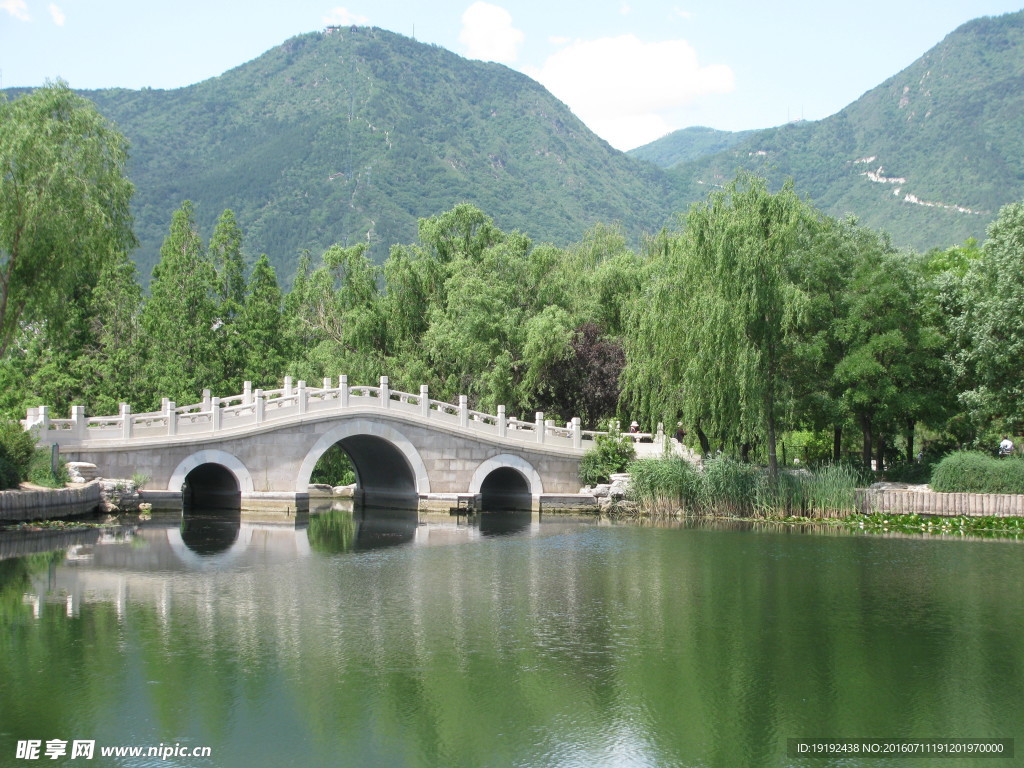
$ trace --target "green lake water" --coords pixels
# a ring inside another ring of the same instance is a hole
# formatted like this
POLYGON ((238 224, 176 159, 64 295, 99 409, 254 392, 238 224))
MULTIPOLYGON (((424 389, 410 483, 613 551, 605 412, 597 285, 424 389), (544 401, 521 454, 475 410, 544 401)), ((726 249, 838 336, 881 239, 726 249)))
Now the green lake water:
POLYGON ((26 546, 4 533, 8 556, 0 564, 0 765, 469 767, 590 768, 605 766, 992 766, 1024 764, 1024 543, 893 537, 742 527, 639 527, 521 516, 486 519, 479 526, 335 511, 298 526, 265 526, 199 519, 147 522, 134 531, 52 536, 60 551, 12 557, 26 546), (787 753, 788 738, 1014 738, 1020 758, 799 758, 787 753), (94 741, 94 758, 19 759, 18 745, 28 740, 94 741), (210 747, 210 757, 101 757, 101 746, 210 747))

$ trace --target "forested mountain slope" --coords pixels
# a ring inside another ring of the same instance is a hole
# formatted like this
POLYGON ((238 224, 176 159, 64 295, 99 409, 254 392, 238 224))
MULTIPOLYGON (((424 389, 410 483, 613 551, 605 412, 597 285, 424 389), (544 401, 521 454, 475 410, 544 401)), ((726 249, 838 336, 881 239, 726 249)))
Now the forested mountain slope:
POLYGON ((863 224, 890 232, 895 242, 922 248, 949 246, 970 237, 981 238, 1002 205, 1024 198, 1024 11, 997 17, 981 18, 963 25, 906 69, 875 88, 835 115, 817 122, 802 122, 754 133, 729 150, 675 166, 671 170, 686 199, 700 199, 716 186, 733 177, 740 167, 768 176, 777 184, 786 178, 794 179, 797 190, 832 215, 856 214, 863 224))
POLYGON ((600 139, 538 83, 501 65, 467 60, 446 50, 379 29, 354 27, 301 35, 218 77, 179 90, 105 90, 84 92, 131 140, 130 176, 136 186, 135 212, 140 248, 135 258, 147 280, 174 211, 185 198, 194 201, 199 222, 207 236, 222 209, 232 208, 246 234, 249 257, 266 252, 283 277, 291 276, 299 250, 370 241, 375 259, 382 260, 391 243, 415 241, 417 220, 469 201, 488 213, 504 229, 519 229, 536 240, 564 244, 578 239, 595 222, 620 223, 633 238, 661 227, 672 212, 672 194, 666 174, 651 164, 629 158, 600 139))
POLYGON ((174 210, 190 198, 205 236, 223 209, 232 208, 245 233, 249 259, 265 251, 286 283, 303 248, 317 253, 332 244, 370 243, 372 258, 381 262, 391 245, 416 240, 416 221, 469 201, 484 211, 504 230, 521 230, 536 241, 575 242, 595 223, 620 224, 634 244, 744 169, 767 176, 775 187, 792 177, 798 192, 831 215, 856 215, 864 225, 890 232, 895 243, 925 249, 982 237, 1001 205, 1024 198, 1024 11, 966 23, 905 70, 829 118, 766 130, 732 133, 703 128, 685 129, 624 155, 595 135, 540 84, 501 65, 468 60, 444 49, 376 28, 348 27, 298 36, 219 77, 176 90, 104 90, 84 92, 132 143, 129 174, 137 189, 133 207, 140 248, 134 255, 147 282, 174 210))
POLYGON ((670 168, 730 149, 758 131, 740 131, 736 132, 724 131, 698 126, 677 130, 650 143, 627 152, 630 156, 649 161, 663 168, 670 168))

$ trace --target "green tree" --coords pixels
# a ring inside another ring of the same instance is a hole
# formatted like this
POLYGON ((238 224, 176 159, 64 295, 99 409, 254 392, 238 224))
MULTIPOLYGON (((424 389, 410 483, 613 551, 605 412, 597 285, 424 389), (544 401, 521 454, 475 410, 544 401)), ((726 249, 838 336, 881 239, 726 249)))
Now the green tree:
POLYGON ((162 396, 179 403, 196 402, 204 388, 219 389, 222 378, 218 309, 216 298, 216 272, 203 247, 195 221, 192 203, 186 200, 173 216, 169 233, 161 249, 161 258, 153 273, 150 298, 146 301, 142 316, 142 324, 148 356, 146 366, 149 388, 149 405, 155 408, 162 396))
POLYGON ((1018 202, 1004 207, 990 227, 981 258, 971 260, 966 270, 962 285, 963 314, 953 321, 953 329, 961 349, 958 359, 958 371, 962 384, 960 401, 973 415, 974 422, 979 426, 990 424, 998 429, 1019 428, 1024 424, 1024 385, 1021 374, 1021 362, 1024 358, 1024 267, 1024 203, 1018 202))
POLYGON ((921 353, 927 339, 920 312, 920 282, 906 255, 895 252, 878 236, 872 238, 874 244, 861 252, 849 286, 848 307, 844 316, 839 319, 839 334, 846 352, 836 365, 834 374, 844 404, 855 419, 862 434, 862 458, 865 468, 870 469, 874 450, 877 454, 877 466, 880 470, 884 459, 885 435, 900 427, 908 418, 916 420, 920 406, 916 401, 917 389, 915 383, 921 380, 921 353))
POLYGON ((129 206, 133 188, 125 176, 127 144, 123 136, 86 100, 72 93, 67 84, 59 81, 12 101, 0 102, 0 357, 7 349, 21 321, 44 321, 58 326, 67 316, 68 301, 79 282, 95 276, 105 260, 134 247, 129 206))
POLYGON ((273 268, 264 253, 257 261, 253 268, 245 301, 236 319, 235 326, 240 341, 239 358, 235 361, 244 380, 252 381, 256 387, 273 388, 282 377, 287 365, 284 346, 282 297, 273 268))
POLYGON ((629 405, 651 422, 681 413, 688 422, 746 447, 759 439, 766 442, 770 471, 777 471, 776 443, 781 427, 792 410, 793 386, 789 375, 794 337, 808 299, 794 276, 794 268, 808 253, 821 217, 788 186, 772 195, 762 179, 743 174, 722 191, 711 195, 707 203, 692 206, 683 232, 668 245, 647 294, 636 305, 628 340, 625 396, 629 405))
POLYGON ((226 209, 219 217, 209 243, 209 257, 217 272, 217 293, 223 303, 231 302, 232 309, 236 311, 244 301, 246 290, 245 265, 242 250, 243 235, 232 210, 226 209))

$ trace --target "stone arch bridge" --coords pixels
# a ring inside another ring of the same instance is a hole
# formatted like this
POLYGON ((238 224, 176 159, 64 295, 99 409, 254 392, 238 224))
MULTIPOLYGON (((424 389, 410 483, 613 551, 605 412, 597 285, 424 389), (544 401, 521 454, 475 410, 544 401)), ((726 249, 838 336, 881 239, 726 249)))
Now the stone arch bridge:
MULTIPOLYGON (((180 502, 185 484, 240 495, 242 509, 292 506, 299 510, 309 498, 310 477, 319 459, 335 444, 341 444, 356 470, 358 492, 369 502, 385 504, 404 503, 447 508, 464 498, 487 504, 489 497, 535 508, 547 497, 565 497, 579 490, 579 461, 597 433, 581 430, 579 419, 559 427, 539 413, 529 423, 508 417, 502 405, 494 415, 470 410, 463 395, 458 405, 431 399, 425 385, 417 395, 391 390, 386 376, 375 386, 349 386, 346 376, 341 376, 336 387, 327 378, 319 388, 286 379, 281 390, 253 390, 248 383, 243 394, 224 399, 204 395, 203 402, 182 407, 165 400, 160 411, 135 414, 124 404, 116 417, 86 417, 81 406, 72 407, 71 419, 52 419, 46 407, 30 409, 25 425, 37 430, 40 445, 57 444, 65 458, 94 463, 102 477, 127 478, 136 473, 150 476, 144 494, 155 501, 180 502)), ((637 445, 643 452, 661 451, 661 431, 651 442, 637 445)))

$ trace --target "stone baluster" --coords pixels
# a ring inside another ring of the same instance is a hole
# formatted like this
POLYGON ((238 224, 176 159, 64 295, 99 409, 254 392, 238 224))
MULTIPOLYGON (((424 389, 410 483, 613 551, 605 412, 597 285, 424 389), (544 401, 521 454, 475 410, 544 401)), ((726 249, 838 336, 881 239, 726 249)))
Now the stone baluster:
POLYGON ((582 438, 581 421, 579 417, 574 417, 571 422, 573 446, 574 448, 578 449, 582 448, 582 438))
POLYGON ((663 451, 665 448, 665 437, 664 426, 663 422, 658 422, 656 432, 655 441, 654 439, 655 444, 659 446, 663 451))
POLYGON ((468 428, 469 420, 468 397, 465 395, 459 395, 459 425, 464 428, 468 428))
POLYGON ((546 425, 543 412, 535 412, 535 423, 536 443, 544 443, 545 439, 546 425))
POLYGON ((82 440, 86 438, 86 430, 85 407, 80 405, 76 405, 71 407, 71 417, 73 424, 73 434, 76 440, 82 440))
POLYGON ((209 411, 211 407, 211 389, 204 389, 202 392, 202 404, 201 411, 209 411))
POLYGON ((297 384, 297 392, 298 412, 301 416, 306 413, 308 408, 308 392, 306 382, 303 380, 299 380, 297 384))
POLYGON ((255 409, 255 420, 256 424, 260 424, 264 422, 265 418, 265 411, 266 401, 264 392, 261 388, 257 388, 254 393, 255 409))
POLYGON ((177 415, 175 402, 165 398, 164 403, 164 411, 167 421, 167 436, 173 436, 177 434, 177 415))
POLYGON ((285 376, 283 384, 283 397, 290 397, 293 393, 293 381, 291 376, 285 376))
POLYGON ((499 405, 497 411, 497 426, 498 436, 503 438, 507 436, 507 428, 508 424, 505 405, 499 405))
POLYGON ((37 419, 36 421, 39 425, 39 434, 41 439, 45 441, 49 439, 50 421, 49 406, 39 406, 37 412, 37 419))
POLYGON ((212 397, 210 406, 212 429, 215 432, 220 431, 222 422, 222 418, 221 399, 218 397, 212 397))
POLYGON ((120 403, 120 414, 122 425, 122 438, 126 440, 132 438, 132 417, 131 406, 127 403, 120 403))
POLYGON ((251 405, 253 401, 252 398, 252 381, 244 381, 243 384, 243 396, 242 403, 245 405, 251 405))
POLYGON ((350 393, 347 375, 339 375, 340 401, 340 407, 344 409, 349 407, 350 393))
POLYGON ((390 404, 391 400, 390 397, 389 376, 381 376, 379 384, 380 386, 379 394, 380 398, 380 406, 383 408, 390 408, 390 404))
POLYGON ((332 381, 330 377, 323 377, 323 389, 327 390, 332 388, 332 381))
POLYGON ((26 414, 26 421, 27 425, 31 427, 38 422, 39 411, 38 407, 28 407, 26 414))
POLYGON ((420 386, 420 415, 424 418, 429 418, 430 410, 429 387, 425 384, 420 386))

